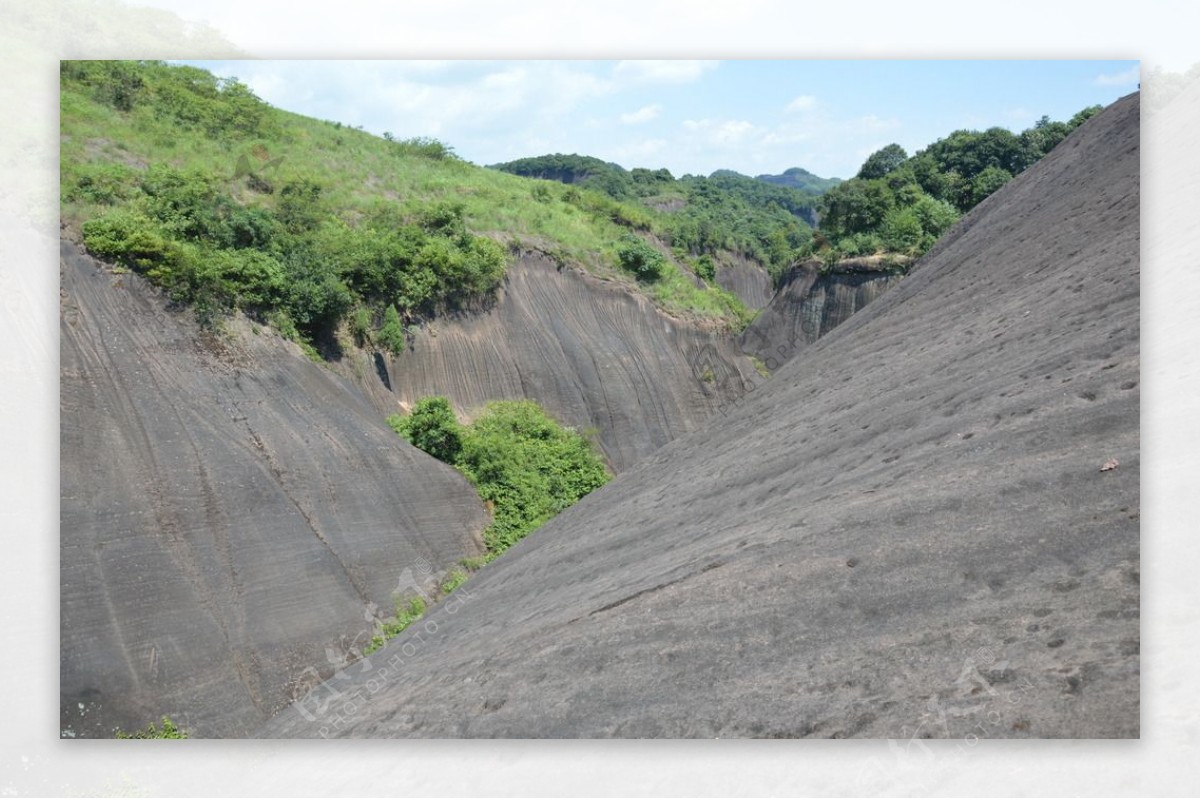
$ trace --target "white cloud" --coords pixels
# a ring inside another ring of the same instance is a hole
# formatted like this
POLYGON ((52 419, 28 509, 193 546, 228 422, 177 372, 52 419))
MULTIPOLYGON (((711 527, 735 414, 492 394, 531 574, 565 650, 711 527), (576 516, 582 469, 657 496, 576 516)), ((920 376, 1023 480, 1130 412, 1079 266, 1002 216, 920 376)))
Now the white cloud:
POLYGON ((738 144, 750 135, 762 130, 747 120, 716 120, 708 119, 694 120, 690 119, 683 121, 682 125, 684 129, 696 135, 698 139, 717 145, 727 145, 738 144))
POLYGON ((628 125, 640 124, 651 121, 656 118, 661 114, 662 109, 661 105, 653 104, 642 108, 633 112, 621 114, 619 118, 622 123, 628 125))
POLYGON ((800 95, 795 98, 785 107, 785 111, 790 112, 797 112, 810 110, 816 105, 816 98, 811 95, 800 95))
POLYGON ((632 167, 637 165, 657 167, 662 166, 658 162, 645 160, 656 157, 668 146, 668 140, 659 138, 638 141, 613 149, 606 154, 607 158, 623 165, 632 167))
POLYGON ((642 61, 619 61, 612 72, 615 78, 641 83, 686 83, 695 81, 705 73, 717 67, 718 61, 692 60, 644 60, 642 61))
POLYGON ((793 125, 780 125, 766 133, 762 138, 762 144, 766 146, 792 144, 811 139, 812 133, 810 128, 793 125))
POLYGON ((1134 65, 1127 70, 1117 73, 1097 76, 1094 81, 1095 85, 1102 86, 1124 86, 1136 84, 1140 81, 1140 69, 1139 65, 1134 65))
POLYGON ((860 129, 875 132, 891 130, 900 126, 900 122, 895 118, 881 118, 875 115, 867 115, 862 117, 857 121, 857 125, 860 129))

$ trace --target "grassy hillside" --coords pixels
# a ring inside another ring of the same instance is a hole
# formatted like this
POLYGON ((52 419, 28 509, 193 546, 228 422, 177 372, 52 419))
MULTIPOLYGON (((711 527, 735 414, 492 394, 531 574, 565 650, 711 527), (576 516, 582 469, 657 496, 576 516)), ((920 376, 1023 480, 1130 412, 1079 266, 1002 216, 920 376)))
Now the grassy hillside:
POLYGON ((502 280, 506 261, 520 248, 537 248, 651 296, 666 311, 740 328, 750 315, 734 296, 690 274, 699 262, 677 257, 663 244, 663 214, 639 204, 621 202, 601 192, 522 178, 465 163, 445 144, 430 139, 397 140, 271 108, 236 80, 220 79, 200 69, 153 62, 64 62, 61 68, 61 214, 69 235, 80 238, 94 254, 143 273, 209 320, 236 308, 270 322, 286 334, 308 342, 330 341, 339 330, 384 346, 399 347, 408 322, 485 297, 502 280), (661 254, 661 269, 630 272, 622 255, 635 244, 661 254))
POLYGON ((806 220, 814 219, 821 189, 776 185, 727 170, 718 170, 708 177, 687 174, 677 179, 666 169, 626 169, 589 156, 550 154, 493 165, 494 169, 522 176, 555 181, 598 191, 618 201, 636 204, 651 212, 655 233, 671 247, 677 258, 694 263, 697 273, 711 280, 712 259, 732 252, 760 263, 777 282, 797 258, 810 252, 814 235, 806 220))

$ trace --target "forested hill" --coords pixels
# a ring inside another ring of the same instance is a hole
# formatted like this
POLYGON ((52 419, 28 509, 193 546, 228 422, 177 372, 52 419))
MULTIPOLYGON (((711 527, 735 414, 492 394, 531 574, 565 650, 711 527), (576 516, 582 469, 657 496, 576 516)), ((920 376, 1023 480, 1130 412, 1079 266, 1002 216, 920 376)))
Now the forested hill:
POLYGON ((1101 111, 1101 106, 1089 106, 1064 123, 1044 116, 1019 135, 999 126, 982 131, 958 130, 910 156, 899 144, 890 144, 869 156, 855 177, 830 189, 821 196, 821 234, 815 248, 827 262, 884 251, 921 255, 961 216, 1049 153, 1081 124, 1101 111))
POLYGON ((756 176, 757 180, 807 191, 822 193, 832 188, 842 182, 840 178, 822 178, 800 167, 793 167, 786 170, 781 174, 775 175, 763 174, 756 176))
POLYGON ((698 255, 726 250, 744 254, 763 265, 776 279, 781 276, 801 252, 810 250, 820 189, 775 185, 728 170, 718 170, 707 177, 687 174, 676 179, 668 169, 628 169, 590 156, 555 153, 492 165, 493 169, 525 177, 555 181, 599 191, 616 200, 637 204, 653 212, 660 212, 664 237, 677 251, 698 255))

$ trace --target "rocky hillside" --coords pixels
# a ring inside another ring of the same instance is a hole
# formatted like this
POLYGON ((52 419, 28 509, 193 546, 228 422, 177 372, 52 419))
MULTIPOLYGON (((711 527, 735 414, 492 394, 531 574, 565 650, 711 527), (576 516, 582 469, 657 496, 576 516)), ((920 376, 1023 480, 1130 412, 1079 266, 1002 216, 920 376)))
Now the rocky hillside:
POLYGON ((965 217, 896 288, 807 349, 724 418, 661 449, 542 528, 471 580, 457 613, 444 608, 373 656, 370 677, 358 669, 279 715, 259 732, 265 736, 499 736, 1136 737, 1139 733, 1139 103, 1136 94, 1117 102, 965 217))
POLYGON ((203 332, 135 274, 115 274, 64 242, 61 263, 61 728, 66 737, 112 737, 114 727, 136 729, 167 714, 198 736, 242 736, 339 666, 368 639, 375 615, 390 614, 392 590, 434 582, 460 559, 480 552, 479 535, 489 519, 476 493, 462 476, 400 440, 356 389, 310 361, 268 329, 240 323, 220 336, 203 332))
POLYGON ((392 388, 391 412, 398 400, 406 408, 427 395, 446 395, 462 416, 470 416, 489 400, 533 398, 558 419, 583 431, 591 431, 614 469, 621 471, 680 435, 699 429, 719 408, 736 400, 748 389, 755 372, 728 331, 710 330, 665 314, 643 296, 570 267, 560 268, 543 256, 529 252, 512 263, 492 305, 486 310, 441 317, 415 329, 409 349, 386 360, 387 385, 392 388))
POLYGON ((822 270, 819 262, 805 262, 792 269, 762 311, 740 336, 743 351, 757 358, 774 370, 795 356, 798 352, 835 328, 900 281, 901 275, 864 262, 869 259, 849 259, 832 270, 822 270))

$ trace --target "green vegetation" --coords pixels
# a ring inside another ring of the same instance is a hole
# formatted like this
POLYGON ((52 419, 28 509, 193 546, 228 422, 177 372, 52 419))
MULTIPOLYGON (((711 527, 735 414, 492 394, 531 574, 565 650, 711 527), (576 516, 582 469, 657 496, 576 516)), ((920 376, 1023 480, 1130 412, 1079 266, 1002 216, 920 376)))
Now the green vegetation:
POLYGON ((407 416, 393 415, 388 420, 395 432, 423 451, 448 464, 457 464, 462 451, 464 431, 447 399, 443 397, 428 397, 417 402, 411 414, 407 416))
MULTIPOLYGON (((463 162, 448 145, 428 138, 377 137, 343 124, 310 119, 269 107, 236 80, 219 78, 199 69, 154 62, 69 61, 61 65, 61 219, 95 255, 142 274, 208 321, 237 309, 270 324, 285 335, 327 351, 340 331, 360 345, 402 351, 410 323, 485 298, 503 278, 510 251, 539 249, 645 292, 667 311, 741 325, 741 304, 689 279, 681 257, 665 256, 659 281, 640 281, 621 268, 618 253, 625 233, 666 242, 667 215, 644 204, 585 187, 540 183, 463 162)), ((655 191, 663 176, 643 170, 632 185, 655 191)))
POLYGON ((269 107, 241 83, 194 68, 154 62, 66 61, 61 64, 61 218, 95 255, 144 275, 207 321, 233 311, 248 313, 300 342, 312 356, 334 351, 342 333, 356 344, 403 352, 411 324, 449 309, 471 307, 502 282, 509 254, 532 249, 619 281, 648 296, 668 312, 716 321, 738 331, 753 316, 737 298, 715 286, 716 264, 735 255, 759 263, 777 280, 798 260, 815 255, 825 261, 884 252, 919 256, 964 212, 1045 154, 1098 108, 1086 109, 1067 122, 1041 121, 1019 135, 1000 129, 955 132, 911 157, 894 143, 869 156, 856 178, 841 183, 797 169, 757 179, 726 170, 676 178, 667 170, 627 169, 585 156, 549 155, 483 168, 465 162, 446 144, 429 138, 378 137, 345 125, 302 117, 269 107), (812 231, 819 210, 822 230, 812 231))
POLYGON ((800 167, 795 167, 785 170, 781 175, 756 175, 757 180, 802 190, 814 194, 821 194, 842 182, 839 178, 822 178, 800 167))
POLYGON ((363 655, 369 655, 383 647, 386 642, 393 638, 423 616, 427 608, 425 600, 421 597, 410 597, 406 598, 396 597, 395 602, 395 618, 383 622, 378 633, 374 635, 363 651, 363 655))
POLYGON ((115 732, 116 739, 185 739, 189 737, 186 731, 180 728, 167 716, 163 716, 161 720, 161 728, 152 722, 145 728, 127 733, 118 728, 115 732))
POLYGON ((564 197, 599 208, 606 204, 599 196, 606 197, 611 208, 622 208, 627 226, 650 231, 670 245, 677 259, 706 255, 710 257, 724 252, 737 253, 760 263, 778 280, 812 239, 812 232, 806 221, 814 218, 820 190, 808 187, 823 181, 817 177, 803 188, 759 180, 722 169, 707 177, 686 175, 676 180, 667 169, 652 170, 636 168, 630 171, 588 156, 553 154, 494 165, 493 169, 542 180, 554 180, 571 185, 564 197), (640 207, 646 210, 635 214, 627 209, 640 207))
POLYGON ((416 446, 454 466, 474 484, 481 498, 493 506, 493 521, 484 532, 488 561, 560 512, 611 479, 605 465, 586 438, 571 429, 560 426, 533 401, 501 401, 490 403, 483 415, 465 427, 458 422, 444 397, 420 399, 409 416, 393 416, 388 420, 394 429, 416 446))
POLYGON ((469 576, 467 572, 462 569, 453 569, 443 581, 440 587, 443 594, 448 595, 465 583, 469 576))
POLYGON ((622 268, 635 275, 639 280, 650 281, 658 280, 662 275, 666 267, 666 259, 660 252, 652 247, 643 239, 633 234, 624 234, 617 250, 617 258, 622 268))
POLYGON ((925 252, 956 220, 1049 152, 1077 127, 1100 110, 1098 105, 1080 111, 1068 122, 1055 122, 1044 116, 1034 126, 1017 135, 998 126, 984 131, 957 130, 911 157, 897 144, 891 144, 868 156, 857 176, 829 190, 821 197, 821 232, 815 243, 815 252, 823 261, 888 251, 917 257, 925 252))

